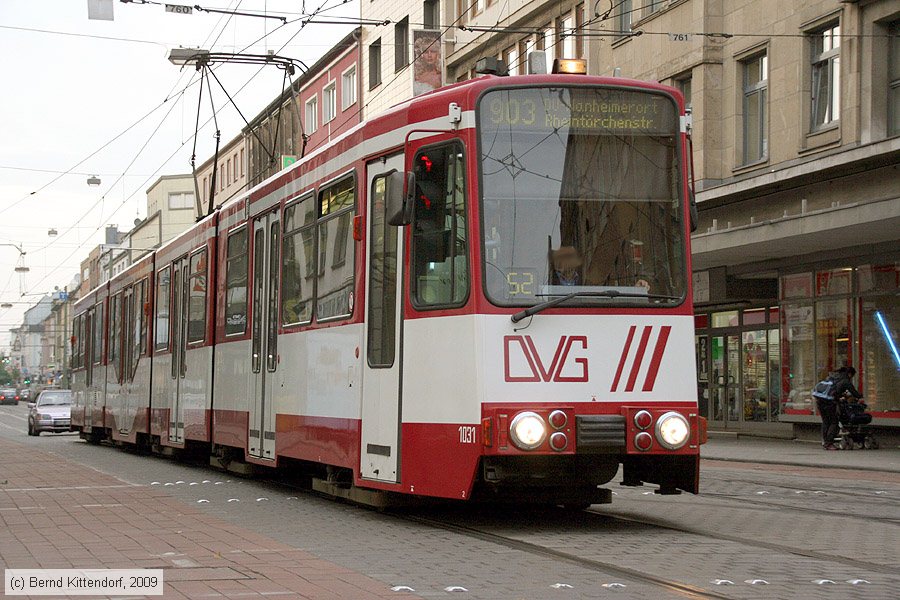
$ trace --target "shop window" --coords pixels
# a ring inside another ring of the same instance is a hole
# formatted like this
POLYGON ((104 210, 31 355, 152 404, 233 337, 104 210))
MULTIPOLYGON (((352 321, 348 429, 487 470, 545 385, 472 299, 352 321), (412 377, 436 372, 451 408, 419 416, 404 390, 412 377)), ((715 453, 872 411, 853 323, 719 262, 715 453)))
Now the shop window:
POLYGON ((768 373, 767 330, 743 331, 741 355, 743 371, 742 375, 743 393, 743 421, 767 422, 770 393, 768 373))
POLYGON ((781 382, 780 381, 780 364, 779 362, 781 354, 780 345, 780 333, 778 329, 768 329, 768 356, 769 366, 768 370, 769 382, 769 420, 774 422, 779 420, 779 409, 783 399, 781 382))
POLYGON ((811 273, 800 273, 798 274, 785 275, 780 278, 780 293, 782 299, 808 298, 812 297, 812 277, 811 273))
POLYGON ((781 337, 782 363, 782 391, 785 409, 794 413, 811 411, 810 391, 816 382, 822 378, 815 368, 815 345, 813 308, 812 304, 790 304, 783 307, 781 337))
POLYGON ((836 299, 816 302, 816 355, 818 379, 824 378, 831 372, 841 367, 851 365, 852 361, 851 327, 852 321, 851 303, 849 299, 836 299))
POLYGON ((757 325, 766 323, 766 309, 761 309, 744 310, 743 314, 743 325, 757 325))
POLYGON ((894 293, 900 290, 900 263, 880 265, 875 266, 871 265, 865 265, 858 268, 857 273, 859 289, 860 293, 877 292, 881 292, 894 293))
POLYGON ((862 362, 860 366, 862 390, 871 411, 879 412, 900 410, 900 398, 897 394, 900 389, 900 298, 895 295, 886 295, 864 299, 861 304, 862 346, 862 362))
POLYGON ((816 273, 816 290, 817 296, 822 296, 845 295, 851 293, 851 281, 852 269, 847 268, 827 271, 821 271, 816 273))
POLYGON ((780 308, 776 306, 777 307, 770 307, 769 312, 769 322, 776 324, 780 322, 780 308))
POLYGON ((739 314, 737 310, 729 311, 714 313, 712 315, 712 327, 716 328, 735 327, 739 325, 739 314))

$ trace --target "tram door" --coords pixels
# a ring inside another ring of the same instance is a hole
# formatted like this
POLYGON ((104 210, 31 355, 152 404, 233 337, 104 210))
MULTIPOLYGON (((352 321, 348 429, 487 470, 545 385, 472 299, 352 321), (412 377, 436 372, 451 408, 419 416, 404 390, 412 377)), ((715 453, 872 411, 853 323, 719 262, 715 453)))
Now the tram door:
POLYGON ((385 161, 374 161, 367 166, 367 182, 369 209, 367 240, 367 273, 365 359, 363 363, 363 379, 361 455, 360 471, 363 478, 392 482, 399 482, 400 427, 401 415, 401 337, 402 315, 401 311, 402 267, 402 230, 387 223, 385 200, 390 172, 403 169, 402 155, 398 155, 385 161))
POLYGON ((277 212, 273 211, 253 219, 252 262, 253 266, 252 297, 251 390, 248 427, 248 447, 250 456, 275 460, 275 430, 274 377, 278 367, 277 336, 278 332, 278 294, 280 234, 280 223, 277 212))
POLYGON ((173 325, 172 332, 171 372, 172 386, 170 397, 168 433, 170 443, 184 443, 184 409, 185 379, 187 372, 186 356, 188 331, 188 305, 190 278, 188 257, 186 256, 174 261, 172 271, 172 297, 171 312, 173 325))

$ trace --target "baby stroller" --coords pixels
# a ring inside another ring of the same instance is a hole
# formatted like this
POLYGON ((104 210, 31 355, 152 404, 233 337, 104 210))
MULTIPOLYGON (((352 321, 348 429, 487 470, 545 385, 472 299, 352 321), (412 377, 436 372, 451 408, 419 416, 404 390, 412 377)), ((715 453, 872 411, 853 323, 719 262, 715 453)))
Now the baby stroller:
POLYGON ((861 400, 852 397, 838 399, 838 415, 840 424, 839 441, 840 450, 867 449, 878 449, 878 443, 869 426, 872 420, 872 415, 866 412, 867 405, 861 400))

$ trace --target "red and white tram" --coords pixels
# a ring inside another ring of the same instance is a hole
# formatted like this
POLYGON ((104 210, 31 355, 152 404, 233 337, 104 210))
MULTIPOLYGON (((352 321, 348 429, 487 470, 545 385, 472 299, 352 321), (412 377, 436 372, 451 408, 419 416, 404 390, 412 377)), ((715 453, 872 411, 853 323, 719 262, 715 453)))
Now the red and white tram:
POLYGON ((412 99, 361 125, 236 199, 81 300, 76 307, 73 422, 85 437, 166 448, 204 447, 221 461, 309 469, 329 487, 462 499, 481 497, 578 504, 610 500, 606 484, 623 464, 625 484, 656 483, 664 494, 698 490, 699 447, 705 440, 705 421, 698 416, 690 284, 688 146, 682 97, 672 88, 629 80, 570 75, 482 77, 412 99))

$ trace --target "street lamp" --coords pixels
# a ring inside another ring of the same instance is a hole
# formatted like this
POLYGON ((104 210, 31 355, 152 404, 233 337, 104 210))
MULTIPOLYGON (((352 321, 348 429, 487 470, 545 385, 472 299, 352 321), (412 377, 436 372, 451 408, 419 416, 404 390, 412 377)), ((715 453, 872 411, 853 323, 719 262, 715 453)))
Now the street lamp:
POLYGON ((4 309, 8 309, 13 307, 13 304, 8 302, 2 302, 4 303, 0 303, 0 308, 4 309))
POLYGON ((87 178, 87 185, 96 187, 100 185, 101 184, 101 180, 98 176, 94 175, 91 175, 91 176, 87 178))

